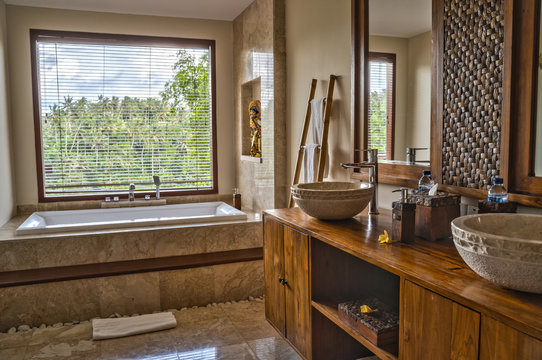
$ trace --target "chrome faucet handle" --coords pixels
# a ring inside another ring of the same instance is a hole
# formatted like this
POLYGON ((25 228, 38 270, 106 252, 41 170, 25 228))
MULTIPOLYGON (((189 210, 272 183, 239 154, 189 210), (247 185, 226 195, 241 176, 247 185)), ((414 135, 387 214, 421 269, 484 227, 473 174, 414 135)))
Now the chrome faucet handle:
POLYGON ((160 177, 155 175, 153 175, 153 180, 155 185, 158 186, 161 184, 160 177))
POLYGON ((360 152, 364 152, 368 153, 368 162, 371 162, 376 163, 378 160, 378 149, 374 148, 370 148, 372 149, 355 149, 354 151, 360 152))
POLYGON ((135 185, 134 183, 130 183, 129 188, 129 195, 128 197, 129 201, 134 201, 135 199, 135 193, 134 195, 135 189, 135 185))
POLYGON ((153 180, 156 187, 156 200, 160 200, 160 187, 161 183, 160 178, 159 176, 153 175, 153 180))
POLYGON ((419 150, 428 150, 428 148, 415 148, 407 147, 406 149, 406 153, 407 163, 415 163, 416 161, 416 151, 419 150))

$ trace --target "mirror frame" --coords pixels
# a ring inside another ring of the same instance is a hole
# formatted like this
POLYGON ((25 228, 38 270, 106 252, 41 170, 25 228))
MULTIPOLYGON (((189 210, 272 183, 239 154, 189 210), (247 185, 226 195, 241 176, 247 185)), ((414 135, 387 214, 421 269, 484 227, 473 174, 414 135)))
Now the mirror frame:
MULTIPOLYGON (((500 173, 509 191, 509 199, 523 205, 542 208, 542 177, 534 177, 531 171, 533 160, 531 156, 534 142, 535 130, 534 125, 536 110, 536 72, 533 76, 533 68, 538 57, 534 52, 534 41, 538 42, 540 19, 540 0, 503 0, 504 10, 504 41, 503 90, 503 99, 501 121, 500 173), (514 69, 512 64, 526 64, 533 66, 518 66, 514 69)), ((442 185, 443 99, 444 0, 432 0, 431 106, 431 144, 430 155, 432 172, 441 189, 450 193, 481 199, 487 198, 487 190, 446 185, 442 185)), ((361 160, 355 149, 364 148, 367 143, 367 129, 368 77, 368 20, 369 15, 368 0, 352 0, 352 139, 353 149, 351 158, 354 163, 361 160)), ((379 182, 399 186, 417 187, 417 183, 422 167, 418 169, 413 165, 379 164, 379 182)), ((352 173, 352 179, 366 180, 367 176, 362 173, 352 173)))
MULTIPOLYGON (((359 162, 363 160, 356 149, 366 149, 368 142, 368 106, 369 96, 368 92, 369 84, 369 69, 368 65, 369 55, 369 9, 368 0, 352 0, 352 94, 352 110, 351 119, 353 152, 351 162, 359 162)), ((420 165, 394 164, 378 162, 378 183, 417 188, 420 175, 423 170, 428 170, 428 166, 420 165)), ((352 179, 368 181, 368 175, 365 170, 352 172, 352 179)), ((433 103, 432 99, 431 112, 431 134, 433 134, 433 103)), ((433 145, 431 145, 431 162, 433 159, 433 145)), ((432 30, 432 41, 434 41, 434 24, 432 30)), ((431 57, 433 75, 433 53, 431 57)), ((430 143, 433 144, 433 138, 430 143)), ((433 88, 431 94, 433 95, 433 88)))
POLYGON ((515 120, 510 126, 511 156, 511 165, 509 175, 509 187, 518 193, 538 195, 542 195, 542 176, 535 176, 533 171, 534 159, 534 151, 536 143, 537 101, 538 76, 538 61, 541 17, 540 12, 540 1, 532 0, 516 0, 514 11, 514 32, 513 39, 514 51, 512 60, 513 64, 518 64, 512 70, 512 100, 511 105, 515 120))

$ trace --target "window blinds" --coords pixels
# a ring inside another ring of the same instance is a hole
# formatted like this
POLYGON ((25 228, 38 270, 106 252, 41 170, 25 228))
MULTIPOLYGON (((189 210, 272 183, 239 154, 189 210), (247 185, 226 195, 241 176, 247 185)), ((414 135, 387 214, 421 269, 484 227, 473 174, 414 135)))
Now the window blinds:
POLYGON ((154 189, 152 175, 161 176, 161 190, 207 190, 213 188, 213 135, 210 48, 204 44, 201 48, 118 44, 109 42, 101 44, 97 41, 88 42, 66 38, 37 37, 36 50, 44 192, 46 197, 111 193, 125 193, 130 183, 136 183, 136 192, 154 189))
POLYGON ((384 158, 392 157, 389 150, 391 143, 392 109, 393 80, 394 64, 385 58, 369 58, 369 105, 368 110, 369 114, 368 129, 368 142, 369 148, 378 148, 379 157, 384 158))

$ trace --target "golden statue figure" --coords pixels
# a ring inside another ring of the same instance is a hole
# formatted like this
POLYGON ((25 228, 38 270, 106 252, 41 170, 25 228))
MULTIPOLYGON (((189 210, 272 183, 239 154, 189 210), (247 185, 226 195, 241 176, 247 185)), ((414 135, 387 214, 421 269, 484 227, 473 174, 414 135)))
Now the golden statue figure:
POLYGON ((254 157, 261 157, 261 114, 260 110, 261 108, 261 104, 259 100, 253 100, 249 105, 250 126, 251 132, 251 146, 250 155, 254 157))

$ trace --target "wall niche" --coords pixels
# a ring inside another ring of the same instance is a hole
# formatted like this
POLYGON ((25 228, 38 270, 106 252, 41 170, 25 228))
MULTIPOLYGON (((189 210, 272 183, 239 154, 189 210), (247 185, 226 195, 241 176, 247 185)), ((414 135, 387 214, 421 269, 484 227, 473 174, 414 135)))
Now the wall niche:
POLYGON ((251 102, 255 100, 261 100, 261 76, 246 82, 241 85, 241 108, 246 110, 241 122, 241 161, 250 161, 258 163, 261 163, 264 155, 263 150, 260 157, 258 157, 251 155, 252 134, 249 119, 249 107, 251 102))

